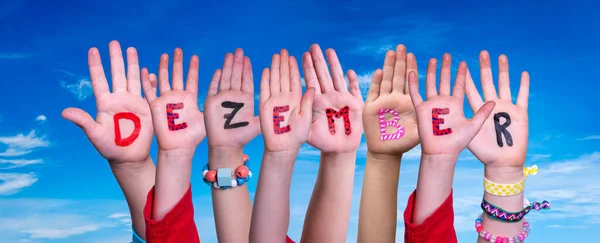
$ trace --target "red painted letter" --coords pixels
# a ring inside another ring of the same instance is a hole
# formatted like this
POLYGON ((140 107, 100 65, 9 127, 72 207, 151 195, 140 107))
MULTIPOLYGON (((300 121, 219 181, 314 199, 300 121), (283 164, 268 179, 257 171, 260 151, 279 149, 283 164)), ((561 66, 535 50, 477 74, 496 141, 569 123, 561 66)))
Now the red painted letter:
POLYGON ((452 128, 440 129, 440 124, 444 124, 444 120, 443 118, 439 118, 438 115, 445 115, 449 114, 449 108, 442 108, 444 109, 437 108, 433 108, 432 111, 432 120, 433 134, 437 136, 447 135, 452 133, 452 128))
POLYGON ((188 127, 186 122, 181 123, 179 124, 175 124, 175 119, 179 118, 179 117, 178 113, 175 113, 174 110, 181 109, 185 108, 184 107, 183 103, 178 103, 174 104, 167 104, 166 106, 166 110, 168 125, 169 130, 171 131, 175 131, 187 128, 188 127))
POLYGON ((287 106, 278 106, 274 107, 273 112, 273 121, 274 133, 277 134, 281 134, 286 133, 291 131, 291 128, 289 124, 288 125, 284 127, 280 127, 280 122, 284 121, 285 117, 284 116, 280 116, 279 112, 285 112, 289 111, 289 105, 285 105, 287 106))
POLYGON ((331 108, 326 108, 326 113, 328 124, 330 134, 334 135, 336 132, 335 128, 334 117, 337 118, 343 117, 345 132, 346 136, 351 134, 351 125, 349 117, 349 108, 350 107, 346 106, 341 109, 337 111, 331 108))
POLYGON ((141 127, 140 118, 136 115, 130 112, 122 112, 114 115, 115 144, 118 146, 128 146, 134 142, 138 138, 140 131, 141 127), (121 138, 121 132, 119 122, 120 119, 126 119, 131 120, 134 124, 134 129, 129 136, 125 138, 121 138))

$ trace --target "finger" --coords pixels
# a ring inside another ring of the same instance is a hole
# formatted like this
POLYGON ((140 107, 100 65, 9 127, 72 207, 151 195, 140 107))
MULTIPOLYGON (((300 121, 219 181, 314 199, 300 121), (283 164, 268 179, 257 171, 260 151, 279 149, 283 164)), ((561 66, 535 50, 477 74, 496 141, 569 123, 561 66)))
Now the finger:
POLYGON ((214 73, 211 80, 207 94, 207 97, 209 97, 217 94, 217 91, 219 87, 219 82, 221 78, 221 75, 222 73, 220 69, 216 69, 214 73))
POLYGON ((279 73, 280 77, 280 91, 283 92, 290 92, 290 80, 289 59, 289 55, 287 50, 283 49, 282 49, 280 53, 280 69, 279 73))
POLYGON ((80 109, 76 108, 68 108, 63 110, 62 114, 63 118, 72 122, 77 125, 81 128, 88 138, 94 137, 94 130, 96 123, 92 117, 86 112, 80 109))
POLYGON ((362 95, 360 90, 358 78, 354 70, 349 70, 347 73, 348 81, 349 79, 350 92, 353 96, 361 100, 362 102, 362 95))
POLYGON ((157 77, 154 73, 150 73, 149 76, 149 80, 152 88, 152 92, 153 91, 155 95, 157 91, 157 77))
MULTIPOLYGON (((410 72, 414 72, 418 80, 419 77, 418 72, 418 68, 416 58, 414 54, 412 53, 408 53, 406 59, 407 67, 405 72, 406 76, 404 80, 406 83, 408 80, 408 75, 410 72)), ((408 90, 408 86, 407 84, 403 84, 403 90, 404 94, 410 94, 408 90)))
POLYGON ((168 75, 168 67, 169 57, 167 53, 161 55, 159 64, 158 81, 158 88, 161 95, 171 90, 170 87, 168 75))
POLYGON ((498 98, 496 94, 496 90, 494 86, 491 67, 490 61, 490 57, 488 52, 484 50, 480 54, 479 60, 480 62, 480 73, 482 88, 484 96, 485 101, 493 100, 498 98))
POLYGON ((142 86, 146 100, 149 104, 150 103, 155 99, 156 99, 156 90, 152 88, 152 85, 150 80, 150 76, 147 69, 143 67, 141 74, 142 86))
POLYGON ((120 45, 118 41, 115 40, 110 42, 109 47, 110 58, 111 68, 111 72, 113 88, 113 93, 118 92, 127 92, 127 85, 124 66, 124 62, 120 45))
POLYGON ((183 77, 183 53, 181 49, 182 48, 176 48, 174 52, 174 58, 172 68, 172 89, 175 90, 184 90, 183 77))
POLYGON ((319 85, 317 75, 312 60, 312 56, 309 52, 305 52, 303 55, 303 61, 302 66, 304 74, 304 78, 307 88, 314 88, 315 90, 315 95, 317 96, 322 93, 321 92, 320 83, 319 85))
POLYGON ((348 87, 347 87, 342 68, 338 58, 334 50, 330 48, 326 50, 326 54, 331 72, 333 83, 334 89, 339 92, 348 92, 348 87))
POLYGON ((274 95, 279 93, 281 89, 280 88, 280 58, 279 54, 274 54, 272 58, 272 60, 270 72, 270 93, 274 95))
POLYGON ((231 90, 241 90, 242 77, 243 67, 244 54, 242 49, 241 48, 237 48, 234 55, 233 66, 233 68, 231 78, 231 90))
POLYGON ((139 66, 138 55, 136 49, 130 46, 127 50, 127 67, 128 65, 127 74, 127 89, 129 93, 136 95, 140 95, 141 93, 140 70, 139 66))
POLYGON ((436 81, 437 64, 437 60, 435 58, 431 58, 428 64, 428 67, 426 77, 426 96, 428 100, 434 96, 437 96, 436 81))
POLYGON ((195 94, 197 94, 198 90, 198 86, 199 66, 199 60, 198 56, 194 55, 193 55, 190 61, 190 64, 186 81, 186 91, 189 91, 195 94))
POLYGON ((518 95, 517 102, 516 104, 526 110, 528 109, 528 100, 529 94, 530 78, 528 72, 527 73, 526 71, 522 73, 521 78, 520 89, 518 95))
POLYGON ((289 57, 290 77, 290 89, 293 94, 298 94, 298 96, 297 97, 301 95, 302 89, 302 85, 300 79, 300 75, 297 60, 292 56, 289 57))
POLYGON ((300 111, 300 115, 306 115, 310 116, 312 113, 312 109, 315 93, 315 89, 313 88, 308 88, 304 95, 303 96, 301 102, 300 111))
POLYGON ((245 56, 243 61, 242 82, 242 92, 251 93, 249 94, 254 94, 254 90, 253 75, 251 62, 249 58, 250 57, 245 56))
POLYGON ((392 89, 392 81, 394 74, 394 66, 395 62, 396 54, 394 51, 391 50, 387 51, 386 56, 384 60, 382 81, 380 85, 380 93, 379 91, 380 96, 391 93, 392 89))
POLYGON ((407 68, 407 62, 406 47, 401 44, 396 47, 396 54, 392 84, 393 85, 392 90, 394 92, 404 93, 405 81, 406 74, 407 68))
POLYGON ((461 101, 464 100, 465 93, 466 73, 467 65, 466 67, 466 62, 462 61, 459 65, 459 69, 458 69, 454 86, 454 89, 452 93, 452 96, 459 98, 461 101))
POLYGON ((310 47, 310 51, 318 79, 317 79, 321 88, 321 92, 324 93, 331 91, 334 89, 330 74, 324 57, 321 49, 318 44, 314 44, 310 47))
POLYGON ((372 101, 376 100, 379 96, 380 89, 380 85, 382 81, 383 76, 383 72, 381 69, 377 69, 374 73, 372 77, 371 83, 367 96, 366 103, 372 102, 372 101))
POLYGON ((492 112, 495 106, 495 102, 493 101, 489 101, 484 104, 474 115, 470 121, 470 129, 469 131, 471 140, 477 134, 483 125, 486 120, 492 112))
POLYGON ((501 99, 510 101, 512 102, 511 92, 510 89, 509 68, 507 56, 503 55, 500 55, 498 60, 499 62, 499 68, 498 87, 499 95, 501 99))
POLYGON ((98 98, 106 93, 110 93, 108 85, 102 64, 101 59, 99 52, 97 48, 91 48, 88 53, 88 64, 90 72, 90 76, 95 97, 98 98))
POLYGON ((230 53, 227 53, 224 59, 224 62, 220 78, 219 89, 221 91, 226 91, 231 89, 231 80, 232 72, 234 55, 230 53))
POLYGON ((477 89, 470 73, 469 69, 467 68, 466 80, 466 84, 465 88, 467 97, 470 105, 473 112, 477 111, 483 104, 483 102, 479 93, 477 89))
POLYGON ((270 72, 269 68, 265 68, 262 73, 260 87, 260 103, 262 104, 270 98, 270 87, 269 82, 270 76, 270 72))
POLYGON ((439 95, 450 95, 450 84, 451 74, 450 70, 451 66, 451 58, 450 54, 446 53, 445 53, 443 57, 442 64, 440 81, 439 86, 439 95))
POLYGON ((409 75, 409 83, 408 81, 409 86, 409 90, 412 103, 415 108, 419 106, 419 105, 424 102, 419 92, 419 86, 417 77, 415 73, 411 72, 409 75))

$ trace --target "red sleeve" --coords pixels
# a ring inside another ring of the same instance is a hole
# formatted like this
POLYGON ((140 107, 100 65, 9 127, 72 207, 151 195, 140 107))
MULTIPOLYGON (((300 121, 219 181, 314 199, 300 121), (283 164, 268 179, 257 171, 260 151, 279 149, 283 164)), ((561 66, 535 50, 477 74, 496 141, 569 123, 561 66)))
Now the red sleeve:
POLYGON ((405 233, 405 243, 457 243, 456 233, 453 225, 454 221, 453 202, 452 191, 439 208, 420 225, 414 224, 412 218, 415 205, 414 204, 416 195, 416 191, 414 191, 409 198, 406 209, 404 213, 405 233))
POLYGON ((187 191, 176 205, 165 216, 162 220, 158 221, 152 219, 152 211, 154 195, 153 191, 154 187, 149 191, 144 211, 144 214, 146 226, 146 239, 147 243, 168 243, 172 242, 193 243, 198 243, 200 242, 194 219, 194 215, 191 191, 191 184, 187 191))
POLYGON ((292 239, 288 237, 290 236, 286 236, 286 243, 296 243, 292 240, 290 240, 292 239))

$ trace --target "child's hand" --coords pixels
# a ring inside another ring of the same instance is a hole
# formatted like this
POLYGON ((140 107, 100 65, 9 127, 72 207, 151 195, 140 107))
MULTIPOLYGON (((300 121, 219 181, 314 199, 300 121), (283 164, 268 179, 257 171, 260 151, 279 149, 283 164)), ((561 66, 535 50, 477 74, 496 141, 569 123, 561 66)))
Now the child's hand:
MULTIPOLYGON (((521 76, 521 84, 516 105, 512 103, 512 98, 510 89, 507 57, 502 54, 499 58, 499 66, 498 85, 500 98, 497 95, 494 87, 489 55, 487 51, 482 51, 480 55, 480 64, 481 80, 485 101, 493 101, 497 104, 491 114, 486 120, 481 130, 470 143, 468 147, 471 152, 482 162, 487 166, 500 167, 522 167, 525 161, 528 142, 528 115, 527 111, 529 88, 529 76, 527 72, 523 72, 521 76)), ((467 73, 467 80, 466 93, 472 109, 476 111, 484 104, 470 75, 467 73)))
POLYGON ((363 120, 367 141, 367 146, 370 153, 389 155, 400 155, 410 150, 419 143, 419 139, 417 127, 417 120, 415 110, 411 102, 407 86, 405 86, 405 82, 410 72, 414 72, 417 76, 418 71, 415 57, 412 53, 406 54, 406 49, 404 45, 398 45, 396 52, 392 51, 388 51, 385 58, 383 70, 376 70, 372 80, 370 88, 363 111, 363 120))
POLYGON ((256 137, 260 132, 258 118, 254 116, 254 91, 252 70, 249 58, 244 56, 242 49, 236 49, 235 56, 230 53, 226 54, 223 66, 223 70, 216 70, 213 76, 205 103, 206 123, 208 134, 208 139, 209 147, 234 148, 240 149, 246 144, 256 137))
POLYGON ((131 47, 127 49, 127 60, 128 68, 126 77, 121 48, 117 41, 112 41, 109 45, 113 92, 111 93, 105 76, 99 52, 97 48, 90 48, 88 55, 88 61, 94 94, 96 99, 97 110, 96 121, 86 112, 77 108, 68 108, 63 111, 63 117, 81 127, 84 132, 102 157, 108 160, 111 165, 118 166, 136 165, 146 162, 149 157, 150 146, 152 142, 153 130, 152 121, 149 106, 141 96, 140 79, 137 51, 131 47))
POLYGON ((152 116, 157 137, 159 150, 164 151, 171 151, 176 150, 193 153, 198 145, 206 135, 203 114, 199 111, 197 98, 198 84, 198 75, 199 61, 197 56, 192 56, 186 83, 186 88, 184 91, 183 74, 183 54, 181 49, 177 48, 174 54, 172 84, 170 88, 168 74, 169 58, 167 54, 163 54, 160 59, 158 81, 159 97, 157 97, 156 92, 152 87, 151 83, 156 81, 156 75, 149 75, 146 69, 142 69, 142 76, 144 92, 152 110, 152 116))
POLYGON ((359 146, 363 130, 362 121, 362 110, 364 105, 360 91, 356 74, 353 70, 348 71, 348 77, 350 88, 349 93, 340 63, 334 50, 329 48, 326 53, 331 69, 331 75, 328 69, 326 61, 320 48, 317 44, 313 44, 310 49, 310 53, 305 53, 303 57, 303 66, 307 88, 315 88, 315 96, 313 106, 312 122, 309 135, 308 142, 311 145, 325 153, 342 153, 355 151, 359 146))
POLYGON ((464 150, 478 132, 485 120, 490 114, 494 106, 494 102, 488 102, 479 109, 471 120, 467 120, 464 115, 463 110, 465 86, 465 81, 467 70, 466 63, 462 62, 460 63, 452 96, 450 94, 450 68, 451 58, 449 54, 445 54, 443 58, 441 74, 439 94, 436 90, 436 59, 431 59, 428 66, 426 82, 426 90, 427 100, 425 103, 418 91, 418 81, 415 73, 409 74, 409 85, 411 97, 417 113, 419 135, 421 142, 422 152, 424 156, 439 155, 448 155, 457 157, 460 152, 464 150))
POLYGON ((272 59, 271 69, 264 68, 261 80, 260 103, 260 114, 262 131, 265 143, 266 151, 270 152, 293 151, 297 152, 301 145, 307 141, 311 123, 312 109, 314 94, 314 89, 309 89, 303 97, 302 94, 302 87, 300 81, 300 76, 297 62, 293 56, 288 56, 287 50, 283 49, 281 55, 275 54, 272 59))

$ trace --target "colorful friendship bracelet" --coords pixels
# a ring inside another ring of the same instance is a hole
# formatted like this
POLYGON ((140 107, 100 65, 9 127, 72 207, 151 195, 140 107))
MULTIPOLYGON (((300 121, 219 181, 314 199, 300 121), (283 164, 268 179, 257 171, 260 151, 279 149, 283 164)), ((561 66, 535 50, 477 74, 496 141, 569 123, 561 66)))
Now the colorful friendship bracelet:
POLYGON ((530 225, 524 217, 523 219, 523 231, 517 235, 513 237, 507 237, 495 236, 488 232, 483 229, 482 222, 483 213, 475 221, 475 226, 476 230, 480 237, 492 243, 520 243, 524 241, 528 236, 530 229, 530 225))
POLYGON ((522 211, 518 212, 510 212, 506 211, 501 208, 490 203, 486 200, 482 199, 481 207, 484 212, 492 219, 503 222, 512 223, 519 222, 526 215, 532 210, 545 210, 550 209, 550 203, 547 201, 538 202, 534 202, 526 206, 522 211))
POLYGON ((243 185, 251 179, 252 173, 249 169, 249 159, 247 155, 244 155, 244 165, 237 167, 235 171, 235 177, 233 177, 232 168, 220 168, 216 170, 210 170, 208 163, 204 166, 203 171, 203 181, 208 185, 218 189, 226 189, 235 187, 243 185))
POLYGON ((524 168, 523 171, 524 176, 522 180, 516 183, 512 184, 502 184, 491 181, 484 177, 484 189, 487 193, 498 196, 511 196, 519 194, 523 191, 525 182, 525 178, 529 175, 535 175, 538 173, 538 169, 537 164, 533 166, 524 168))

